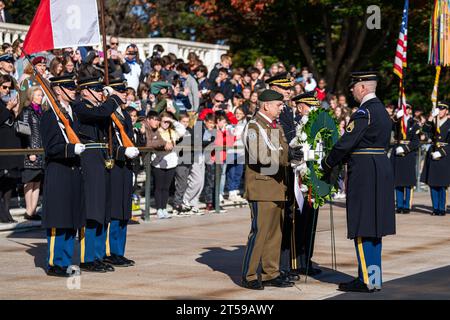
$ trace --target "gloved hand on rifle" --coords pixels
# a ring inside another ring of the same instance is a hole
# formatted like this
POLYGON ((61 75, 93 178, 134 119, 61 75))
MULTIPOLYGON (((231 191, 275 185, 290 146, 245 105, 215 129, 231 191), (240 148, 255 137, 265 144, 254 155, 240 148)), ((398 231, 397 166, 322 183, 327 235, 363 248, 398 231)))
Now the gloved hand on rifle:
POLYGON ((125 150, 125 154, 129 159, 133 159, 137 157, 139 154, 139 152, 138 148, 134 147, 127 147, 125 150))

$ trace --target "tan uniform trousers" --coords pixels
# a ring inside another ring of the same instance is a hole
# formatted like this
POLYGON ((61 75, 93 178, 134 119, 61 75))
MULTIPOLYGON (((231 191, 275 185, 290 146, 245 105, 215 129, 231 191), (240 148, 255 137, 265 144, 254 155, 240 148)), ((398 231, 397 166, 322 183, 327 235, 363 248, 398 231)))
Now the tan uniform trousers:
POLYGON ((283 214, 284 202, 249 201, 249 205, 251 210, 251 218, 252 222, 246 250, 243 263, 242 275, 245 280, 250 281, 258 279, 257 270, 261 261, 262 268, 261 280, 265 281, 273 279, 279 276, 280 248, 281 248, 282 230, 283 214))

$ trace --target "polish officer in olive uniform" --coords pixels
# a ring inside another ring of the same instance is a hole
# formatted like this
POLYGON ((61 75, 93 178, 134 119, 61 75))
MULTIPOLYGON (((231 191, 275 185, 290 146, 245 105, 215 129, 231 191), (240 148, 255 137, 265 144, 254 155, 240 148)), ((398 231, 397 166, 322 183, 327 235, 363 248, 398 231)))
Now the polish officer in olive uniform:
POLYGON ((440 101, 437 107, 437 113, 428 120, 423 127, 423 131, 433 134, 433 144, 428 151, 421 177, 421 181, 430 186, 433 209, 432 215, 441 216, 446 216, 446 193, 447 189, 450 184, 450 121, 448 118, 450 102, 440 101))
MULTIPOLYGON (((77 229, 84 226, 86 217, 83 194, 83 188, 80 155, 86 148, 82 143, 70 143, 63 123, 50 108, 42 114, 40 128, 45 156, 45 176, 43 190, 43 226, 47 231, 47 275, 53 276, 67 277, 73 275, 68 268, 72 263, 72 257, 77 229)), ((77 117, 69 104, 75 97, 76 84, 72 76, 52 77, 51 85, 57 97, 61 111, 68 120, 75 134, 79 134, 79 125, 77 117)))
MULTIPOLYGON (((133 266, 135 262, 125 257, 125 251, 127 231, 127 225, 132 216, 132 203, 133 181, 132 159, 136 158, 139 154, 139 150, 134 146, 125 147, 123 134, 126 134, 131 141, 133 138, 133 128, 130 115, 122 108, 126 105, 122 103, 115 109, 114 114, 119 124, 113 121, 113 155, 115 162, 114 166, 110 171, 110 179, 111 183, 110 187, 111 199, 111 220, 108 226, 106 242, 106 254, 104 261, 118 267, 124 267, 133 266), (119 126, 124 129, 120 130, 119 126)), ((115 91, 122 93, 126 93, 127 89, 127 85, 126 81, 118 79, 119 80, 112 80, 106 89, 108 93, 115 91)))
MULTIPOLYGON (((280 262, 280 271, 283 278, 287 281, 298 281, 300 278, 298 272, 296 246, 293 245, 295 236, 295 232, 293 229, 295 217, 294 182, 294 177, 293 170, 289 169, 287 172, 288 198, 285 206, 284 219, 282 233, 281 253, 280 262)), ((274 75, 265 81, 269 88, 283 95, 283 107, 277 121, 283 129, 286 138, 288 143, 295 138, 296 132, 296 124, 295 120, 296 116, 294 109, 290 106, 291 102, 292 88, 294 83, 292 77, 286 72, 274 75)), ((292 153, 301 152, 301 148, 291 148, 289 145, 289 160, 292 153)))
POLYGON ((348 164, 347 209, 347 222, 348 238, 354 240, 358 262, 358 277, 349 283, 343 283, 338 286, 340 291, 372 292, 381 289, 382 279, 381 259, 382 237, 395 234, 394 184, 392 166, 386 152, 389 147, 392 128, 392 123, 383 103, 376 97, 377 73, 368 72, 352 73, 350 87, 356 102, 360 103, 359 109, 352 115, 343 135, 329 153, 322 161, 322 167, 328 175, 333 168, 344 162, 348 164))
POLYGON ((111 265, 103 262, 106 251, 106 233, 111 214, 110 181, 110 162, 108 150, 108 131, 110 123, 110 116, 125 98, 125 94, 114 91, 103 103, 103 79, 95 78, 79 79, 78 84, 81 96, 79 100, 72 104, 73 109, 79 118, 80 124, 79 136, 82 142, 86 145, 86 149, 81 158, 83 174, 87 220, 86 225, 80 232, 80 268, 85 271, 94 272, 100 272, 115 271, 111 265))
POLYGON ((250 289, 261 290, 266 286, 289 287, 294 283, 285 280, 280 275, 279 267, 284 205, 287 198, 286 172, 288 164, 288 145, 282 129, 276 122, 283 106, 283 95, 275 91, 269 89, 262 91, 259 95, 259 109, 244 129, 243 139, 246 150, 245 197, 249 202, 252 223, 243 263, 242 276, 242 286, 250 289), (257 271, 261 261, 261 283, 257 271))
POLYGON ((408 104, 406 108, 407 113, 405 117, 403 109, 396 112, 396 117, 393 121, 393 128, 396 142, 392 152, 391 159, 395 178, 394 178, 396 201, 396 212, 399 213, 409 214, 412 206, 413 188, 416 184, 417 180, 416 172, 417 150, 420 145, 419 136, 421 129, 419 125, 412 115, 412 107, 408 104), (406 128, 403 128, 402 119, 404 116, 405 118, 406 128))

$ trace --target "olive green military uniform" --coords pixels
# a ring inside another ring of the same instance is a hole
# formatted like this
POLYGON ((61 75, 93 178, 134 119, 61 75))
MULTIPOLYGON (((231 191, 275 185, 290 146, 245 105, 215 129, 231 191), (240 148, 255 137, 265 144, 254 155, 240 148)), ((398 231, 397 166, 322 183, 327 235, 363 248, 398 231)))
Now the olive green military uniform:
POLYGON ((258 112, 249 123, 244 131, 244 142, 246 149, 245 196, 249 202, 252 223, 243 264, 242 277, 247 281, 258 280, 257 270, 261 260, 262 266, 261 281, 267 281, 279 277, 279 265, 282 234, 283 214, 287 188, 285 179, 288 162, 288 145, 282 127, 271 121, 258 112))

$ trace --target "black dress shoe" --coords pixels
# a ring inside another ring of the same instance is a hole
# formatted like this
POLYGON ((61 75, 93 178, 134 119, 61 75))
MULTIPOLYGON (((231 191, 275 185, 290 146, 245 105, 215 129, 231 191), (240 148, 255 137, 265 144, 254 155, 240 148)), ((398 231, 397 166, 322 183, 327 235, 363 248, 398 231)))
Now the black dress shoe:
POLYGON ((354 292, 371 293, 375 291, 375 289, 369 289, 365 283, 358 278, 355 278, 355 279, 349 282, 339 284, 338 290, 346 292, 354 292))
POLYGON ((263 284, 258 280, 254 280, 248 281, 244 279, 243 279, 241 283, 242 287, 253 290, 263 290, 264 288, 263 284))
POLYGON ((318 275, 322 273, 322 270, 311 266, 309 268, 308 266, 308 271, 306 267, 301 267, 299 270, 300 274, 310 276, 314 276, 318 275))
POLYGON ((117 256, 118 258, 123 260, 124 261, 130 265, 128 266, 133 266, 135 265, 135 261, 127 258, 123 256, 117 256))
POLYGON ((102 273, 106 273, 106 272, 105 268, 101 265, 98 264, 97 261, 94 262, 80 263, 80 269, 87 272, 93 272, 102 273))
POLYGON ((68 273, 67 272, 67 268, 58 266, 49 266, 46 272, 48 276, 65 277, 69 277, 72 275, 68 273))
POLYGON ((399 207, 396 211, 396 213, 400 214, 401 212, 402 214, 402 209, 400 208, 399 207))
POLYGON ((439 210, 433 209, 432 213, 431 214, 432 216, 439 215, 439 210))
POLYGON ((409 214, 411 210, 409 209, 403 209, 403 214, 409 214))
POLYGON ((441 216, 445 216, 446 215, 445 211, 440 210, 437 215, 441 216))
POLYGON ((279 277, 270 280, 264 281, 262 282, 264 286, 270 286, 282 288, 290 287, 294 286, 294 283, 290 281, 285 281, 281 276, 277 276, 279 277))
POLYGON ((103 262, 102 260, 97 260, 93 263, 97 263, 100 266, 106 271, 108 272, 112 272, 116 270, 114 268, 111 264, 103 262))
POLYGON ((280 272, 280 276, 284 281, 291 282, 295 282, 300 280, 300 276, 297 272, 291 271, 287 272, 280 272))
POLYGON ((119 257, 119 256, 112 254, 113 255, 104 257, 103 261, 104 263, 118 267, 127 267, 131 265, 124 260, 119 257))

